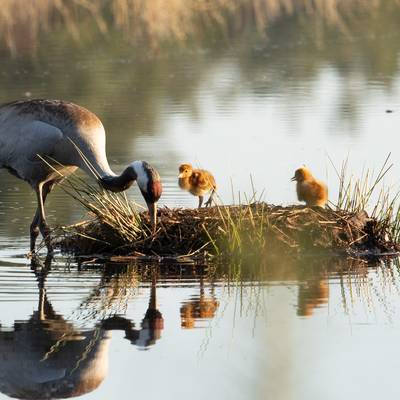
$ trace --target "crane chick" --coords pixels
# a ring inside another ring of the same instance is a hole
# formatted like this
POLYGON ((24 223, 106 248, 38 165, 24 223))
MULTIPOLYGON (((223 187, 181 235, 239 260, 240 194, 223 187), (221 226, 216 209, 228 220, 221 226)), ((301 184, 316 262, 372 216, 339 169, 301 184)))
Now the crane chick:
POLYGON ((328 189, 326 184, 314 178, 310 170, 306 167, 301 167, 295 171, 295 175, 291 180, 297 182, 296 186, 297 196, 299 201, 305 201, 307 206, 316 206, 323 207, 327 204, 328 198, 328 189))
POLYGON ((203 201, 205 195, 211 192, 210 198, 206 201, 205 205, 206 207, 211 206, 214 194, 217 188, 215 180, 212 174, 208 171, 201 169, 195 169, 189 164, 181 164, 179 168, 178 183, 181 189, 188 191, 195 196, 199 196, 199 203, 198 208, 201 208, 203 201))

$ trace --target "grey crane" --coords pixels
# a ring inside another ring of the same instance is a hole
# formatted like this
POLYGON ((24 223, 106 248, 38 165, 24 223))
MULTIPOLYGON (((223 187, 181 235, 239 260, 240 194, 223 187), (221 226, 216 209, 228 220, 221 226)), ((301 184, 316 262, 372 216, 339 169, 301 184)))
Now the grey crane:
POLYGON ((0 106, 0 168, 5 168, 12 174, 29 183, 36 192, 38 207, 30 227, 30 250, 34 253, 36 239, 40 232, 44 238, 48 251, 52 252, 49 228, 46 221, 44 205, 47 196, 55 184, 62 180, 61 174, 67 176, 79 168, 89 175, 94 176, 90 166, 97 172, 99 184, 106 189, 116 192, 127 190, 136 180, 148 207, 152 226, 156 226, 156 203, 161 196, 162 188, 159 173, 145 161, 135 161, 126 167, 120 175, 116 175, 109 167, 105 150, 105 130, 99 118, 93 113, 83 107, 67 101, 35 99, 17 101, 0 106), (42 159, 49 160, 53 167, 48 166, 42 159), (85 160, 79 152, 83 153, 85 160))

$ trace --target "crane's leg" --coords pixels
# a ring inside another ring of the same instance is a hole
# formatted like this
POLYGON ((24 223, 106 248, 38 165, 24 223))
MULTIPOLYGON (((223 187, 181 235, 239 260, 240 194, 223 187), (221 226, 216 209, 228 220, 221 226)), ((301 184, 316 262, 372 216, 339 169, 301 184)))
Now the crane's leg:
POLYGON ((199 203, 198 208, 201 208, 203 201, 203 196, 198 196, 199 198, 199 203))
POLYGON ((31 242, 30 240, 31 248, 31 252, 34 253, 35 249, 35 245, 36 239, 40 231, 44 239, 49 253, 51 253, 52 249, 50 235, 50 229, 46 222, 44 206, 45 201, 47 196, 50 192, 53 186, 53 182, 40 182, 36 190, 37 195, 38 207, 31 225, 30 231, 31 235, 31 242))
POLYGON ((206 201, 205 206, 206 207, 208 207, 212 205, 213 198, 215 191, 216 190, 213 190, 208 200, 206 201))
POLYGON ((34 253, 35 249, 35 245, 37 237, 38 236, 40 231, 39 230, 39 207, 38 207, 30 227, 30 250, 32 254, 34 253))

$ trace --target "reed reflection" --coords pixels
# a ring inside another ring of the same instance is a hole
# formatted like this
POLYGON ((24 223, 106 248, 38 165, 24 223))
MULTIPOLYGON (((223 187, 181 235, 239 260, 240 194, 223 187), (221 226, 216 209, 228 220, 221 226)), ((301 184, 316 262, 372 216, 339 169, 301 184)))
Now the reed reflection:
MULTIPOLYGON (((271 254, 261 260, 241 263, 224 268, 220 271, 224 276, 225 284, 228 288, 237 287, 256 311, 267 306, 260 303, 265 287, 287 286, 296 290, 294 308, 297 316, 310 318, 315 315, 317 310, 327 308, 330 301, 337 302, 342 308, 345 314, 351 313, 358 303, 370 307, 374 302, 373 290, 375 285, 393 288, 393 292, 399 292, 397 282, 400 278, 398 266, 398 259, 375 260, 371 259, 359 259, 336 256, 325 257, 316 255, 300 256, 291 256, 271 254)), ((384 299, 380 299, 378 303, 386 309, 388 308, 384 299)))
MULTIPOLYGON (((345 2, 337 0, 331 0, 321 3, 307 1, 285 0, 271 0, 267 1, 243 0, 239 2, 231 0, 216 0, 211 4, 205 0, 199 0, 195 2, 170 2, 168 9, 163 8, 159 2, 148 2, 144 0, 121 0, 111 4, 104 0, 92 0, 89 4, 77 2, 71 3, 67 1, 51 2, 39 0, 33 4, 19 1, 5 1, 0 16, 0 44, 14 55, 21 53, 35 53, 46 38, 48 30, 54 31, 56 26, 64 26, 64 35, 72 37, 76 41, 93 40, 99 37, 110 36, 110 29, 119 32, 118 39, 143 47, 150 55, 157 54, 167 44, 181 45, 189 42, 202 43, 210 36, 223 35, 226 41, 246 35, 250 26, 262 35, 270 27, 275 25, 287 18, 292 26, 298 20, 309 25, 311 20, 316 19, 320 25, 328 25, 347 34, 356 29, 348 22, 349 16, 357 21, 364 16, 373 16, 380 8, 389 13, 396 11, 397 1, 379 0, 372 1, 362 0, 349 0, 345 2)), ((321 36, 314 33, 316 42, 321 36)))

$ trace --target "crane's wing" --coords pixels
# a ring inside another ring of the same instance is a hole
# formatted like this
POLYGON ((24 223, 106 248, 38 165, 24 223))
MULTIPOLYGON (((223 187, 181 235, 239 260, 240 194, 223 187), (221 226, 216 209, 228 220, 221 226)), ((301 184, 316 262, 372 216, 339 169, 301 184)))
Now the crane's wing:
POLYGON ((0 161, 2 165, 14 171, 21 179, 29 180, 35 173, 36 164, 42 163, 38 155, 43 157, 52 156, 54 149, 63 139, 63 134, 60 129, 50 124, 40 121, 34 120, 29 122, 25 121, 18 122, 10 126, 2 126, 0 133, 0 161))

